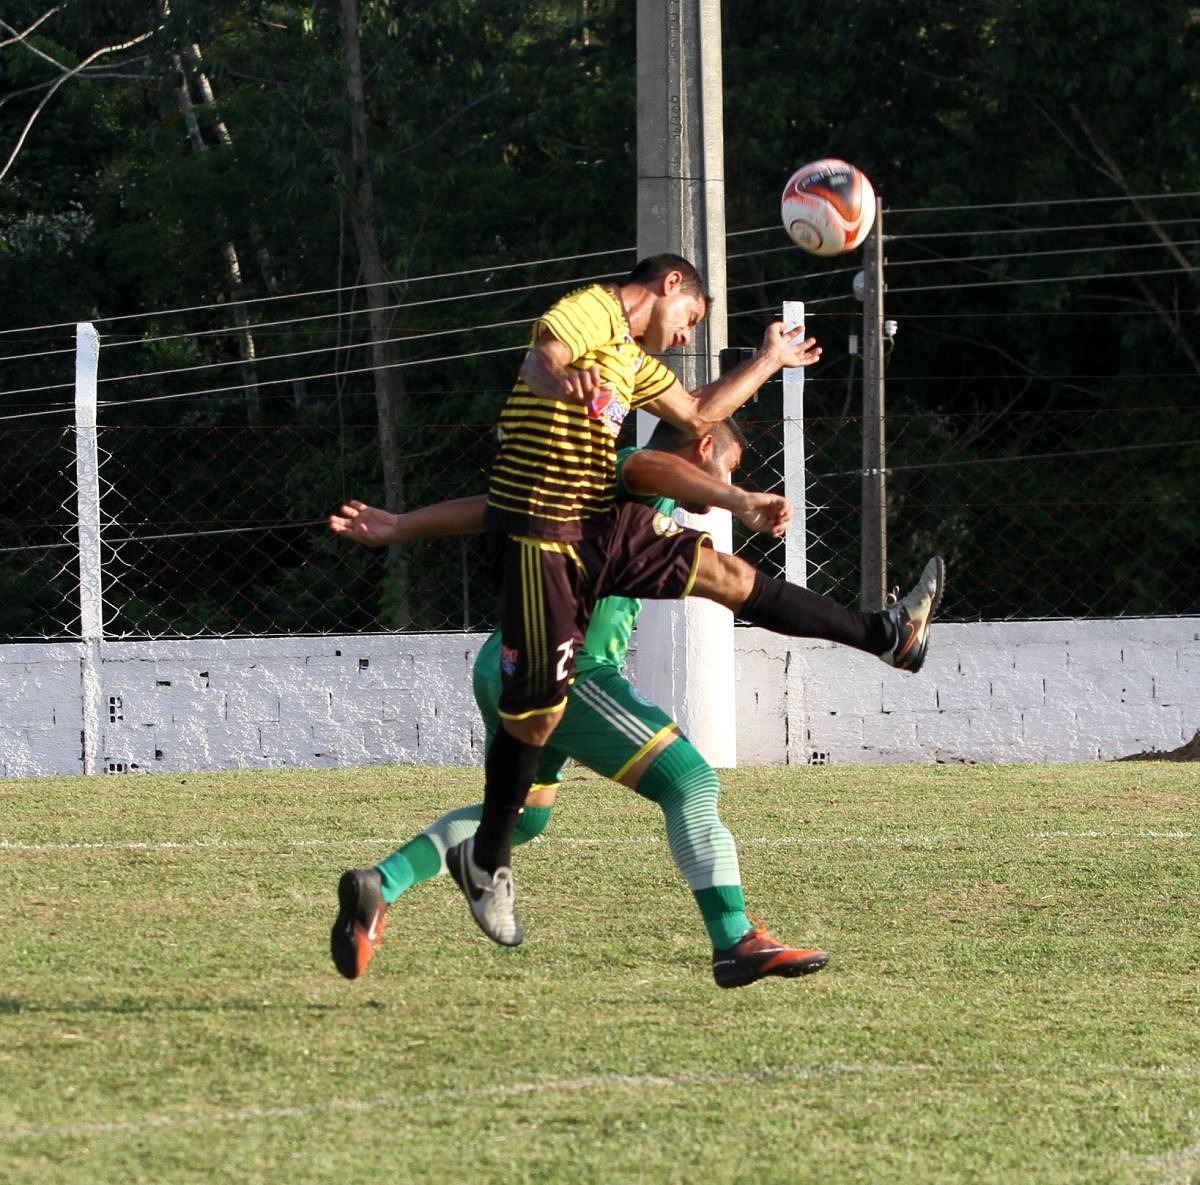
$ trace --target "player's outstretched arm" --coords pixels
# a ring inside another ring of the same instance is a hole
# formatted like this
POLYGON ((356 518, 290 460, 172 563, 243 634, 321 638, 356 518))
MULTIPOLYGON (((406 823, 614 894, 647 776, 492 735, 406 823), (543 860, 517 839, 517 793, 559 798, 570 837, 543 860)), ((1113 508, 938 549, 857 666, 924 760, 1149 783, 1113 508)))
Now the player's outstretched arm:
POLYGON ((781 537, 792 515, 792 508, 787 499, 779 495, 746 491, 710 475, 695 465, 672 453, 644 449, 629 456, 622 467, 625 488, 634 495, 668 497, 680 503, 727 509, 751 529, 781 537))
POLYGON ((431 536, 478 533, 482 531, 487 495, 479 495, 434 504, 398 515, 353 499, 343 505, 340 512, 329 516, 329 526, 334 533, 368 547, 379 548, 431 536))
POLYGON ((782 322, 773 322, 765 331, 762 344, 752 357, 713 381, 689 393, 679 382, 668 391, 645 405, 647 410, 673 424, 701 435, 735 412, 765 383, 783 368, 807 367, 820 359, 822 351, 815 338, 805 336, 804 325, 787 329, 782 322))

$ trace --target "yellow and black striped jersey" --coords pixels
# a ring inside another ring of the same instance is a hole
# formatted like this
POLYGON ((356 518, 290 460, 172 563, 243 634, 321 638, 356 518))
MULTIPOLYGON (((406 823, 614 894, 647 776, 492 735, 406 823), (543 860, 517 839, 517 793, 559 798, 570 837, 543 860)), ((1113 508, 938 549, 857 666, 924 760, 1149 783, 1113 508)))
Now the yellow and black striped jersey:
POLYGON ((507 399, 499 420, 500 450, 491 470, 485 526, 490 530, 548 540, 573 541, 581 539, 613 506, 615 495, 616 440, 627 413, 665 393, 676 382, 675 374, 633 340, 620 298, 612 288, 596 284, 575 291, 560 299, 533 327, 531 347, 547 330, 572 351, 571 369, 597 367, 608 392, 586 406, 536 396, 520 379, 507 399))

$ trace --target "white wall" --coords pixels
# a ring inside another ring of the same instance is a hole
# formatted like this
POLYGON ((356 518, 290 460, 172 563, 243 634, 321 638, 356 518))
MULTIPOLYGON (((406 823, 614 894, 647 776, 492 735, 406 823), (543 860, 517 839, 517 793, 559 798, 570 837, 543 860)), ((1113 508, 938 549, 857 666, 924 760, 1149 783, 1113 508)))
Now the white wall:
MULTIPOLYGON (((1034 762, 1105 759, 1150 749, 1170 750, 1188 741, 1200 725, 1200 618, 936 625, 926 669, 917 677, 894 671, 873 658, 829 644, 795 641, 757 630, 737 629, 738 754, 741 765, 819 762, 870 764, 906 761, 1034 762)), ((348 765, 376 763, 478 764, 483 736, 471 699, 470 668, 483 635, 423 635, 104 643, 98 769, 111 772, 348 765)), ((7 709, 0 724, 0 773, 7 776, 82 772, 81 645, 59 643, 0 646, 0 687, 7 709)))
POLYGON ((1142 619, 934 625, 926 667, 916 676, 892 670, 873 657, 825 643, 786 639, 758 630, 739 631, 739 759, 742 764, 806 763, 871 764, 911 761, 1015 763, 1109 759, 1149 750, 1171 750, 1190 740, 1200 726, 1200 619, 1142 619))
MULTIPOLYGON (((471 698, 470 669, 485 635, 448 634, 327 638, 277 638, 159 642, 106 642, 102 647, 99 772, 114 772, 350 765, 390 762, 469 765, 477 762, 484 737, 471 698)), ((6 776, 82 772, 80 684, 82 649, 78 644, 0 646, 0 686, 10 707, 0 726, 0 772, 6 776)))

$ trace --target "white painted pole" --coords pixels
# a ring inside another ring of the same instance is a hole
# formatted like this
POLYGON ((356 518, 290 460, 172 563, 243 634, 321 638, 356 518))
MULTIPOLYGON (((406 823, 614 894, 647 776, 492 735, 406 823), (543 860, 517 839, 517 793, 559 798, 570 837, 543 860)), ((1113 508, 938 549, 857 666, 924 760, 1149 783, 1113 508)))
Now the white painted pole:
POLYGON ((76 366, 75 389, 77 498, 77 525, 79 549, 79 583, 81 643, 82 761, 84 774, 97 773, 97 755, 100 733, 101 679, 100 672, 103 617, 97 430, 97 390, 99 337, 92 323, 78 323, 76 327, 76 366))
MULTIPOLYGON (((782 371, 783 396, 784 492, 793 507, 793 516, 785 536, 785 578, 792 583, 807 587, 807 555, 806 551, 807 529, 806 470, 804 427, 804 392, 805 368, 788 368, 782 371)), ((782 319, 787 329, 805 323, 805 307, 802 301, 783 301, 782 319)))
MULTIPOLYGON (((636 683, 639 691, 670 712, 682 730, 711 765, 720 769, 737 767, 735 690, 736 684, 734 617, 727 609, 703 598, 689 598, 682 601, 646 601, 636 631, 636 683)), ((732 551, 732 518, 728 511, 717 510, 703 516, 676 511, 676 518, 686 526, 709 532, 718 551, 732 551)), ((656 421, 651 416, 638 416, 639 443, 644 443, 656 421)))

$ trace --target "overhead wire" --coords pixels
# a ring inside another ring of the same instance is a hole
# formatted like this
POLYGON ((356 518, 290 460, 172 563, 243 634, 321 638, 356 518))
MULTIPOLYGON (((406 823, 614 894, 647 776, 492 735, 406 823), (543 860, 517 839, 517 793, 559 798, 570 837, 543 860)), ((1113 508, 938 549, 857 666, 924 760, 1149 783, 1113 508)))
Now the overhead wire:
MULTIPOLYGON (((899 268, 965 263, 1003 262, 1010 260, 1023 260, 1068 255, 1077 256, 1102 253, 1114 253, 1149 249, 1166 250, 1165 244, 1157 241, 1148 243, 1109 245, 1090 247, 1060 248, 1037 251, 988 254, 950 257, 934 256, 924 259, 900 260, 888 260, 887 267, 890 271, 899 268)), ((1176 247, 1200 246, 1200 239, 1174 240, 1172 245, 1176 247)))
MULTIPOLYGON (((233 304, 248 305, 349 291, 361 291, 373 286, 357 284, 298 293, 280 294, 120 316, 111 318, 97 318, 94 323, 107 324, 128 319, 160 317, 180 312, 226 310, 233 304)), ((438 279, 445 280, 469 275, 489 273, 631 252, 633 248, 615 248, 609 250, 462 270, 455 272, 432 274, 383 282, 387 286, 401 286, 438 279)), ((590 282, 600 278, 609 278, 618 273, 607 273, 602 276, 590 275, 564 280, 555 280, 507 288, 415 301, 407 301, 383 306, 383 311, 484 298, 491 295, 511 295, 553 286, 590 282)), ((1136 223, 1083 224, 1069 226, 1020 228, 978 229, 967 231, 935 232, 924 235, 887 235, 888 239, 915 241, 923 238, 1024 233, 1063 233, 1067 231, 1137 227, 1136 223)), ((127 342, 113 341, 109 345, 144 344, 204 336, 233 334, 242 331, 239 325, 149 337, 130 337, 127 342)), ((352 309, 347 311, 260 322, 253 326, 257 331, 340 316, 361 316, 364 310, 352 309)), ((730 259, 748 258, 794 251, 793 246, 786 245, 750 252, 732 253, 730 259)), ((0 361, 24 359, 70 353, 70 347, 61 350, 2 357, 0 361)), ((1000 208, 1016 208, 1021 204, 1003 204, 936 208, 958 210, 1000 208)), ((819 276, 828 277, 845 268, 792 278, 791 283, 819 276)), ((73 322, 32 328, 68 328, 73 322)), ((1164 220, 1163 225, 1195 221, 1190 219, 1164 220)), ((891 266, 910 266, 913 261, 894 261, 891 266)), ((729 238, 757 231, 730 232, 729 238)), ((735 285, 728 290, 735 291, 751 285, 735 285)), ((1102 201, 1125 200, 1105 198, 1079 201, 1102 201)), ((1032 202, 1027 206, 1041 206, 1050 203, 1032 202)), ((781 283, 789 280, 772 279, 766 283, 781 283)), ((0 330, 0 334, 21 332, 14 330, 0 330)), ((1071 199, 1062 199, 1060 204, 1069 204, 1071 199)), ((1079 250, 1100 250, 1104 248, 1080 248, 1079 250)), ((934 208, 926 208, 923 212, 931 212, 934 208)), ((764 229, 778 230, 778 226, 764 229)))
MULTIPOLYGON (((369 284, 345 285, 149 311, 95 318, 92 323, 99 325, 204 311, 226 310, 235 304, 245 306, 365 290, 375 287, 401 287, 419 283, 445 280, 635 252, 635 247, 620 247, 597 251, 405 277, 369 284)), ((1182 193, 1125 195, 1072 199, 1056 199, 930 207, 889 208, 889 215, 939 213, 1002 209, 1026 209, 1095 203, 1131 202, 1198 197, 1200 193, 1182 193)), ((886 238, 924 238, 989 234, 1044 233, 1133 226, 1137 223, 1079 224, 1067 227, 1011 228, 936 232, 902 236, 889 234, 886 238)), ((594 275, 498 290, 383 306, 387 309, 478 298, 493 294, 525 292, 554 285, 593 281, 594 275)), ((0 337, 17 333, 72 328, 77 322, 64 322, 0 329, 0 337)), ((211 333, 236 333, 236 326, 223 330, 207 330, 149 338, 131 338, 129 344, 171 340, 211 333)), ((779 224, 727 233, 727 239, 767 232, 779 233, 779 224)), ((793 251, 793 247, 786 245, 761 251, 731 254, 730 259, 793 251)), ((312 316, 261 323, 261 327, 288 325, 316 319, 312 316)), ((361 315, 361 309, 318 316, 361 315)), ((1164 225, 1193 220, 1164 220, 1164 225)))
POLYGON ((1195 269, 1184 267, 1162 269, 1022 278, 1009 278, 1001 280, 975 281, 948 284, 902 287, 889 286, 887 290, 890 295, 924 292, 938 292, 973 288, 1013 286, 1024 286, 1032 284, 1088 282, 1097 280, 1135 278, 1151 276, 1182 274, 1194 274, 1195 269))
MULTIPOLYGON (((930 266, 939 264, 984 263, 1009 260, 1103 253, 1153 248, 1162 249, 1162 243, 1137 243, 1131 246, 1109 247, 1054 248, 1048 251, 979 255, 965 257, 904 260, 888 260, 889 271, 912 266, 930 266)), ((264 354, 248 359, 225 359, 214 362, 197 362, 192 365, 126 374, 105 375, 98 382, 110 384, 132 379, 148 379, 238 366, 251 367, 274 361, 284 361, 330 352, 329 344, 282 354, 264 354)), ((920 287, 900 288, 888 284, 888 292, 894 294, 1013 284, 1062 282, 1067 280, 1117 278, 1156 275, 1174 275, 1189 270, 1184 267, 1165 270, 1099 273, 1052 277, 1009 277, 982 282, 957 282, 920 287)), ((442 330, 432 330, 344 344, 340 350, 363 349, 381 344, 396 344, 425 341, 429 339, 529 325, 528 317, 457 326, 442 330)), ((0 395, 33 395, 45 391, 71 390, 73 383, 53 383, 0 392, 0 395)), ((786 277, 758 283, 733 284, 726 290, 737 291, 753 288, 775 287, 780 284, 801 282, 805 277, 786 277)), ((846 295, 840 294, 805 301, 805 307, 816 307, 837 300, 846 300, 846 295)), ((740 309, 730 317, 742 317, 771 311, 765 307, 754 309, 740 309)), ((393 308, 412 308, 424 303, 441 303, 457 297, 438 297, 432 300, 393 308)), ((320 314, 315 317, 298 320, 317 320, 329 317, 363 314, 359 311, 354 313, 320 314)), ((234 333, 242 330, 229 329, 221 331, 200 331, 194 335, 183 333, 175 337, 201 336, 210 332, 234 333)), ((852 267, 822 273, 823 277, 838 276, 857 269, 852 267)), ((1179 247, 1200 246, 1200 240, 1185 240, 1174 244, 1179 247)), ((46 354, 70 354, 74 350, 58 350, 46 354)), ((152 338, 145 341, 166 341, 167 338, 152 338)), ((252 324, 251 330, 257 331, 260 326, 252 324)), ((44 355, 21 355, 26 358, 44 355)), ((552 287, 540 284, 533 287, 552 287)))
MULTIPOLYGON (((377 287, 397 287, 434 280, 445 280, 486 273, 599 257, 606 255, 633 252, 636 248, 626 247, 537 260, 494 265, 414 277, 404 277, 377 282, 317 289, 300 292, 226 300, 205 304, 95 318, 93 324, 108 324, 138 319, 168 316, 229 308, 231 304, 254 305, 271 302, 329 295, 346 291, 364 291, 377 287)), ((34 326, 15 327, 10 329, 0 328, 0 336, 16 333, 70 328, 77 323, 73 321, 34 326)))
MULTIPOLYGON (((891 295, 988 287, 1018 286, 1041 283, 1074 283, 1082 281, 1183 274, 1188 268, 1170 268, 1034 277, 1008 277, 966 282, 888 287, 891 295)), ((1163 246, 1157 242, 1130 245, 1052 249, 1047 251, 998 253, 958 257, 937 257, 921 260, 891 260, 888 269, 942 264, 1000 262, 1007 260, 1144 249, 1163 246)), ((150 379, 214 369, 259 366, 268 363, 328 353, 332 346, 261 355, 252 359, 230 359, 151 371, 102 377, 99 381, 108 384, 137 379, 150 379)), ((544 281, 453 296, 441 296, 386 306, 387 311, 461 302, 493 296, 511 296, 551 287, 589 282, 615 273, 603 276, 578 276, 572 279, 544 281)), ((437 276, 432 275, 394 282, 399 284, 480 274, 604 256, 633 250, 627 247, 610 250, 462 270, 437 276)), ((527 318, 457 325, 446 329, 400 334, 383 340, 397 344, 528 325, 527 318)), ((807 282, 818 278, 825 280, 861 270, 852 266, 728 286, 728 292, 807 282)), ((146 344, 207 336, 240 334, 244 327, 232 326, 226 328, 206 329, 148 338, 131 338, 127 341, 105 342, 105 350, 119 345, 146 344)), ((364 309, 354 308, 330 313, 251 324, 250 332, 335 318, 364 317, 364 309)), ((128 401, 108 400, 104 406, 118 406, 128 402, 145 402, 243 390, 247 384, 243 382, 210 389, 150 396, 128 401)), ((256 385, 265 386, 310 381, 347 374, 364 373, 376 367, 362 367, 295 375, 283 380, 258 380, 256 385)), ((410 359, 393 365, 406 367, 429 363, 452 361, 480 354, 515 352, 521 344, 489 350, 425 359, 410 359)), ((826 308, 824 315, 856 315, 849 293, 806 299, 807 309, 844 303, 850 307, 842 314, 826 308)), ((332 292, 362 292, 364 285, 343 285, 311 292, 258 298, 246 303, 257 303, 332 292)), ((69 390, 73 384, 64 382, 11 390, 2 393, 9 397, 69 390)), ((974 207, 942 207, 955 210, 1036 207, 1050 204, 1069 205, 1071 198, 1053 202, 997 203, 974 207)), ((74 352, 69 348, 11 356, 0 360, 22 360, 69 355, 74 352)), ((753 309, 740 309, 730 314, 731 319, 778 313, 772 306, 753 309)), ((34 412, 23 412, 2 419, 24 418, 31 415, 54 415, 70 406, 62 404, 34 412)), ((744 258, 793 250, 791 246, 741 253, 730 258, 744 258)), ((1106 229, 1136 225, 1123 223, 1081 224, 1068 229, 1106 229)), ((373 343, 367 341, 342 343, 337 349, 341 352, 360 349, 373 343)), ((99 319, 97 323, 165 315, 161 313, 129 314, 121 318, 99 319)), ((215 305, 190 306, 192 310, 228 309, 230 301, 215 305)), ((1007 227, 996 231, 976 231, 971 234, 1016 233, 1007 227)), ((1084 202, 1130 200, 1122 198, 1079 199, 1084 202)), ((1150 196, 1188 197, 1196 194, 1140 195, 1148 200, 1150 196)), ((1037 314, 1042 317, 1049 315, 1082 315, 1065 311, 1037 314)), ((1200 240, 1184 240, 1176 246, 1193 246, 1200 240)), ((1062 228, 1048 227, 1031 229, 1061 232, 1062 228)), ((939 238, 961 232, 935 232, 939 238)), ((1171 222, 1189 222, 1193 220, 1178 219, 1171 222)), ((732 232, 731 236, 754 232, 732 232)), ((932 207, 918 212, 933 212, 932 207)))
MULTIPOLYGON (((1131 203, 1158 200, 1200 198, 1200 190, 1177 193, 1139 194, 1106 196, 1085 198, 1029 200, 1014 202, 967 204, 927 207, 884 207, 887 216, 908 215, 958 213, 993 210, 1011 210, 1105 203, 1131 203)), ((729 233, 727 237, 738 237, 761 233, 779 233, 779 223, 729 233)))

